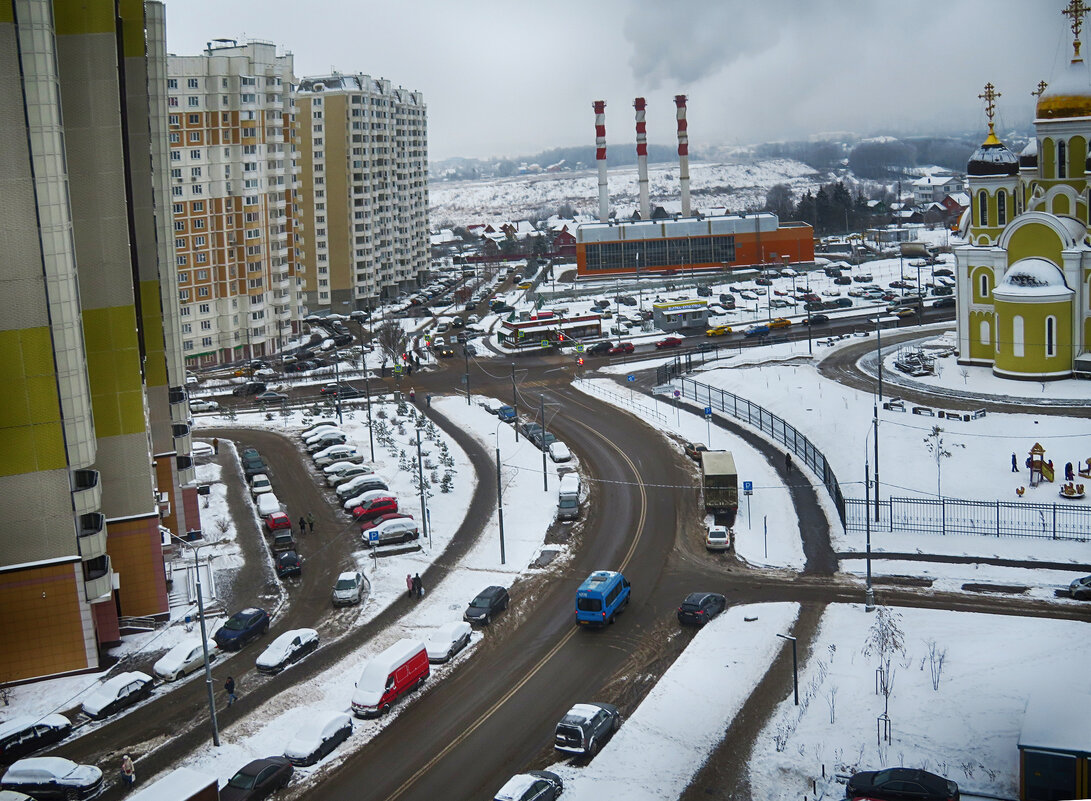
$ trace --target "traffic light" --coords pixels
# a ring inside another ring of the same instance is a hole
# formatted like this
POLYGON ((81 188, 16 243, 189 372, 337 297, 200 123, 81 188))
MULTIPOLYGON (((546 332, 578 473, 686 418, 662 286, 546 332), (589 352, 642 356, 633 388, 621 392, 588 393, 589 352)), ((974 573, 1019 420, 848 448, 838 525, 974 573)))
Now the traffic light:
POLYGON ((558 336, 558 340, 562 342, 565 341, 566 337, 565 337, 564 333, 559 333, 558 336))
POLYGON ((577 358, 577 363, 579 366, 583 366, 584 362, 584 360, 582 356, 581 356, 577 358))

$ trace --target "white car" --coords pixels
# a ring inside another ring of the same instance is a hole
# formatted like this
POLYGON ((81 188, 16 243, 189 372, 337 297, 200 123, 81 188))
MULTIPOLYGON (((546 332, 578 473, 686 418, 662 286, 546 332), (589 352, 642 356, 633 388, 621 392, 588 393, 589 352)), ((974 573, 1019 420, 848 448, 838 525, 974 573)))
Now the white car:
POLYGON ((256 660, 256 667, 259 672, 269 674, 276 674, 316 650, 319 644, 319 634, 313 629, 303 628, 284 632, 275 639, 256 660))
POLYGON ((355 446, 342 444, 333 445, 312 454, 312 458, 317 467, 325 467, 335 462, 352 460, 353 458, 358 456, 355 446))
POLYGON ((328 435, 344 435, 344 432, 340 429, 336 427, 323 427, 309 434, 304 438, 304 442, 309 446, 328 435))
POLYGON ((329 474, 327 478, 327 484, 332 487, 336 487, 350 480, 358 477, 372 474, 374 472, 372 468, 366 465, 350 463, 348 467, 336 472, 329 474))
POLYGON ((142 672, 134 671, 119 674, 106 681, 90 694, 82 705, 82 711, 91 718, 100 719, 108 716, 151 695, 153 678, 142 672))
POLYGON ((339 575, 332 592, 332 601, 334 606, 351 605, 360 603, 362 599, 365 585, 365 580, 362 573, 349 571, 339 575))
POLYGON ((266 474, 257 474, 252 477, 250 488, 252 495, 256 497, 259 495, 273 492, 273 487, 271 481, 266 474))
POLYGON ((567 445, 558 440, 550 444, 549 449, 549 456, 554 463, 567 462, 571 460, 572 456, 571 452, 567 445))
POLYGON ((283 511, 279 500, 273 492, 261 493, 255 497, 257 511, 260 517, 265 518, 274 513, 283 511))
POLYGON ((300 432, 300 437, 304 440, 320 428, 331 427, 335 428, 339 425, 336 420, 328 419, 321 419, 314 422, 300 432))
POLYGON ((347 439, 345 433, 331 431, 329 432, 323 432, 318 438, 311 441, 306 444, 306 450, 312 454, 326 449, 331 446, 346 443, 347 439))
POLYGON ((378 489, 372 489, 362 493, 359 495, 348 499, 343 505, 344 510, 351 513, 354 508, 362 505, 366 502, 378 497, 386 497, 392 494, 390 490, 378 489))
POLYGON ((352 478, 338 486, 335 491, 339 498, 343 500, 359 495, 368 490, 373 489, 389 489, 389 486, 383 478, 373 473, 365 473, 352 478))
POLYGON ((563 793, 563 783, 561 778, 556 774, 549 771, 531 771, 514 776, 495 794, 494 801, 534 801, 550 799, 555 799, 563 793))
POLYGON ((190 399, 189 404, 191 412, 217 411, 220 407, 219 403, 211 400, 199 399, 190 399))
POLYGON ((706 550, 727 550, 731 547, 730 530, 724 526, 713 525, 708 527, 706 535, 706 550))
MULTIPOLYGON (((166 681, 174 681, 204 666, 204 650, 202 646, 200 637, 195 638, 188 638, 175 646, 156 662, 153 668, 155 675, 166 681)), ((215 642, 207 642, 209 662, 216 660, 218 648, 215 642)))
POLYGON ((308 719, 296 732, 293 738, 285 749, 284 755, 294 766, 308 766, 314 764, 329 754, 352 734, 353 728, 351 716, 340 712, 317 712, 311 714, 308 719))
POLYGON ((441 626, 432 633, 425 642, 429 663, 444 663, 448 661, 469 644, 471 636, 471 625, 465 621, 456 621, 441 626))

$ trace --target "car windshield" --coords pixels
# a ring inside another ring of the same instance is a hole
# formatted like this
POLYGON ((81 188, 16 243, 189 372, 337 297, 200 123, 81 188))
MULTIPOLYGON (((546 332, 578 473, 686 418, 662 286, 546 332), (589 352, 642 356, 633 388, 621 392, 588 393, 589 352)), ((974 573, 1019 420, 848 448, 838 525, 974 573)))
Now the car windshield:
POLYGON ((256 774, 249 774, 244 771, 238 771, 228 783, 228 786, 240 789, 252 789, 256 781, 256 774))
POLYGON ((355 588, 356 584, 355 579, 338 579, 335 589, 340 590, 350 590, 355 588))
POLYGON ((229 630, 242 630, 246 626, 244 619, 236 617, 233 617, 224 623, 223 628, 229 630))
POLYGON ((598 598, 579 598, 577 601, 577 609, 581 611, 590 612, 602 611, 602 601, 598 598))
POLYGON ((473 599, 470 606, 474 608, 488 608, 491 604, 492 596, 488 594, 482 594, 473 599))

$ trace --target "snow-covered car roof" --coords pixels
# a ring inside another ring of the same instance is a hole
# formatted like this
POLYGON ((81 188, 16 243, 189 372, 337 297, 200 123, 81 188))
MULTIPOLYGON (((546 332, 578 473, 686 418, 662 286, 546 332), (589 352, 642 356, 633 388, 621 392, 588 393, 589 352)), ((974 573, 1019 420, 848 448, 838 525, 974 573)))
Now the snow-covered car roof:
POLYGON ((338 576, 337 581, 339 582, 343 580, 347 581, 351 581, 355 583, 360 575, 357 571, 347 571, 342 573, 338 576))
MULTIPOLYGON (((178 643, 156 662, 153 668, 155 672, 159 673, 161 669, 168 672, 182 666, 194 648, 201 648, 201 640, 199 636, 186 638, 178 643)), ((207 648, 210 652, 215 651, 218 646, 210 641, 207 648)))
POLYGON ((33 757, 19 760, 12 764, 4 774, 3 781, 10 782, 17 780, 24 782, 36 780, 43 781, 66 778, 75 781, 81 780, 92 781, 101 776, 101 772, 97 767, 90 765, 83 765, 62 757, 33 757))
POLYGON ((318 711, 309 713, 308 719, 300 726, 284 751, 284 756, 291 758, 305 758, 314 752, 321 744, 323 740, 327 738, 351 720, 348 714, 337 712, 326 712, 318 711))
POLYGON ((437 655, 446 655, 448 649, 452 643, 471 631, 472 629, 469 623, 465 621, 452 621, 439 627, 430 634, 425 643, 430 657, 437 655))
POLYGON ((48 725, 52 727, 63 728, 72 724, 64 715, 53 713, 41 717, 27 716, 16 717, 0 723, 0 739, 13 733, 35 725, 48 725))
POLYGON ((290 654, 290 645, 297 636, 305 643, 319 638, 316 630, 307 628, 288 630, 277 637, 256 660, 258 665, 269 666, 277 665, 290 654))
POLYGON ((497 793, 495 797, 496 801, 514 801, 521 798, 524 794, 539 777, 528 774, 520 774, 511 778, 497 793))
POLYGON ((108 704, 116 699, 121 688, 135 681, 146 683, 152 682, 152 678, 143 672, 133 671, 119 674, 109 679, 89 695, 82 705, 84 710, 93 714, 98 712, 108 704))

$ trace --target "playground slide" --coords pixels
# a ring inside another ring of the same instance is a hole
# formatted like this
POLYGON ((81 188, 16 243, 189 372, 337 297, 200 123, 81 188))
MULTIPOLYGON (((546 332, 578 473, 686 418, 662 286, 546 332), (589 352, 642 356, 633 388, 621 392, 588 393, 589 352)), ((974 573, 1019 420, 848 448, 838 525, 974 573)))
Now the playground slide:
POLYGON ((1046 463, 1042 463, 1041 468, 1041 472, 1044 479, 1053 483, 1054 479, 1054 470, 1050 465, 1046 463))

